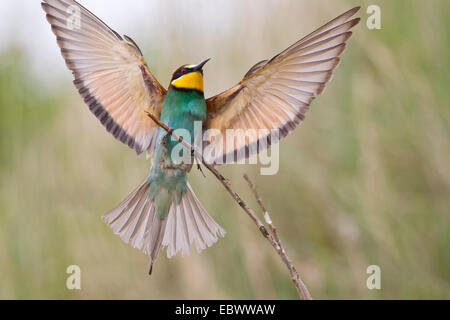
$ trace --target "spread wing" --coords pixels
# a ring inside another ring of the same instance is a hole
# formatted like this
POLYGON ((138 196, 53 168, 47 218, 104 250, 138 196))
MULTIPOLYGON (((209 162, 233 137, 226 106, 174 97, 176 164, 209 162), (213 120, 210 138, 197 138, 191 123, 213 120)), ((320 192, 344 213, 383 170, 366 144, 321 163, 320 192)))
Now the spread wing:
POLYGON ((341 15, 294 44, 270 60, 262 61, 252 67, 241 82, 233 88, 207 100, 208 117, 203 130, 216 129, 207 131, 208 148, 205 148, 205 159, 216 164, 230 163, 237 162, 260 151, 284 137, 303 121, 313 99, 323 91, 333 72, 339 63, 341 55, 345 48, 346 42, 352 34, 349 30, 357 24, 360 18, 349 20, 360 8, 356 7, 341 15), (234 129, 238 137, 227 138, 227 129, 234 129), (279 136, 273 135, 277 131, 279 136))
POLYGON ((67 66, 73 73, 75 79, 74 83, 80 94, 93 113, 113 136, 140 154, 147 150, 148 154, 153 151, 157 133, 154 122, 146 115, 145 111, 150 112, 159 117, 166 91, 150 72, 140 50, 134 41, 126 36, 122 37, 85 8, 73 0, 44 0, 42 6, 53 31, 57 38, 57 42, 67 66))

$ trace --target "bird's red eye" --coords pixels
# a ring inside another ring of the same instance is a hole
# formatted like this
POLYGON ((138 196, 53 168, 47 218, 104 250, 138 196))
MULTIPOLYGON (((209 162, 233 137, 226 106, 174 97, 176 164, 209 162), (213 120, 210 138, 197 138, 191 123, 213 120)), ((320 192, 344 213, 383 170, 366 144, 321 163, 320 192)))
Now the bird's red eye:
POLYGON ((187 73, 186 69, 182 69, 182 74, 186 74, 187 73))

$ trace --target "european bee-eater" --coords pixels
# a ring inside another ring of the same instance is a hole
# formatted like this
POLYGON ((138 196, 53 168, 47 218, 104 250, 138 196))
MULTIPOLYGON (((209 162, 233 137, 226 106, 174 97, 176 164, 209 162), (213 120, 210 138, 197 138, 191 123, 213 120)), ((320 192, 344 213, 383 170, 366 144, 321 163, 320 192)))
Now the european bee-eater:
POLYGON ((121 36, 74 0, 44 0, 42 5, 68 68, 73 72, 75 85, 88 107, 114 137, 136 151, 138 155, 145 152, 152 157, 153 164, 148 176, 120 205, 104 216, 105 222, 126 242, 150 255, 151 259, 151 269, 162 245, 166 247, 169 258, 180 252, 187 256, 193 243, 199 252, 216 242, 219 235, 224 236, 225 232, 212 218, 194 194, 185 175, 191 170, 192 164, 174 161, 171 153, 178 143, 172 139, 148 117, 147 113, 152 113, 172 129, 185 129, 194 137, 194 121, 201 121, 204 132, 212 128, 221 134, 208 136, 206 144, 222 151, 208 158, 212 163, 219 164, 226 158, 228 163, 246 158, 275 142, 269 138, 269 133, 263 136, 252 135, 227 144, 225 132, 230 129, 265 129, 279 132, 279 138, 284 137, 303 121, 313 99, 323 91, 339 61, 352 29, 361 19, 349 19, 358 11, 359 7, 349 10, 297 42, 271 59, 262 61, 253 66, 236 86, 212 98, 204 99, 203 68, 207 60, 197 65, 184 65, 175 71, 167 91, 151 73, 137 44, 128 36, 121 36))

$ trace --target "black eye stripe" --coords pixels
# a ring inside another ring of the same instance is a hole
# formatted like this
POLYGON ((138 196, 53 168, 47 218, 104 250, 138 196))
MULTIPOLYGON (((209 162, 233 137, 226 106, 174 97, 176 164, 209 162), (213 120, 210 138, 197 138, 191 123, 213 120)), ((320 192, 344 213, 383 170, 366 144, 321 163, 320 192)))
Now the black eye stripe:
POLYGON ((192 69, 188 68, 183 68, 181 69, 174 74, 172 80, 173 81, 187 74, 188 74, 193 71, 192 69))
POLYGON ((179 71, 175 73, 172 80, 176 80, 177 79, 183 75, 181 71, 179 71))

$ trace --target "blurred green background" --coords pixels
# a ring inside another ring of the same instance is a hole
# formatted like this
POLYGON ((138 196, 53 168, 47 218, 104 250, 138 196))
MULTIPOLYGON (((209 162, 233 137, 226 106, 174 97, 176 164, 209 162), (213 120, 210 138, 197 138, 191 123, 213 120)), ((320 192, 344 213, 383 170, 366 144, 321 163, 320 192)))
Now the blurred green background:
MULTIPOLYGON (((280 170, 276 176, 260 176, 258 166, 228 166, 220 169, 255 210, 257 206, 242 176, 246 171, 257 184, 289 254, 314 298, 319 299, 407 299, 450 298, 450 65, 450 1, 293 1, 201 1, 135 2, 148 16, 133 17, 133 1, 109 1, 116 10, 106 22, 121 33, 128 32, 139 43, 154 74, 166 86, 173 70, 181 64, 197 62, 206 57, 213 57, 205 72, 208 96, 230 87, 256 62, 273 55, 329 20, 356 5, 362 5, 362 23, 356 28, 342 62, 324 95, 314 101, 306 121, 280 144, 280 170), (379 4, 382 15, 382 30, 368 30, 366 9, 369 4, 379 4), (380 265, 382 290, 368 290, 366 268, 370 265, 380 265), (121 30, 123 18, 132 21, 121 30)), ((169 259, 161 252, 152 277, 147 276, 148 257, 124 244, 99 218, 118 203, 147 175, 151 163, 113 139, 90 113, 71 84, 70 72, 65 69, 53 36, 37 1, 9 1, 2 8, 2 15, 20 14, 26 6, 30 19, 1 21, 11 24, 9 38, 0 43, 0 299, 296 299, 297 295, 285 268, 274 251, 239 207, 208 172, 206 180, 194 169, 190 176, 194 190, 210 213, 227 231, 226 237, 200 255, 194 250, 190 257, 169 259), (74 263, 82 269, 82 290, 66 290, 66 268, 74 263), (33 50, 27 49, 26 42, 41 37, 47 39, 33 50), (24 37, 25 41, 17 41, 14 31, 22 23, 24 37), (36 56, 53 59, 42 66, 36 56), (43 24, 36 30, 35 21, 43 24)), ((101 18, 112 13, 98 1, 82 1, 101 18)))

